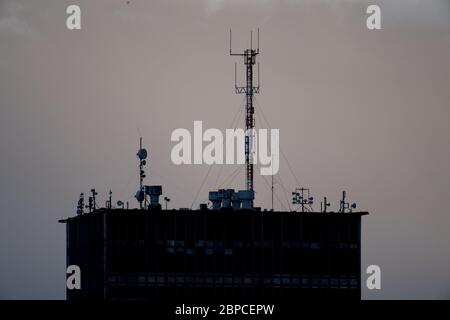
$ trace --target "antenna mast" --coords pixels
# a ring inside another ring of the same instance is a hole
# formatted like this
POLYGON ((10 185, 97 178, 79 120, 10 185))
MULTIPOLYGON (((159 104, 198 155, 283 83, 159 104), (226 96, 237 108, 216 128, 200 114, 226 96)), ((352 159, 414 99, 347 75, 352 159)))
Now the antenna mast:
MULTIPOLYGON (((142 137, 140 137, 139 149, 136 155, 138 156, 139 160, 139 189, 136 193, 135 197, 138 202, 139 202, 140 208, 141 209, 143 209, 143 203, 145 199, 145 194, 144 189, 143 180, 146 176, 145 173, 144 168, 146 164, 147 154, 148 156, 147 151, 146 149, 142 147, 142 137)), ((146 200, 145 202, 145 207, 146 205, 146 200)))
POLYGON ((253 180, 253 172, 254 132, 255 122, 254 118, 253 95, 259 93, 259 62, 258 65, 258 82, 257 86, 254 86, 253 81, 253 66, 256 61, 256 57, 259 53, 259 28, 258 31, 257 48, 256 50, 252 48, 252 32, 250 39, 250 48, 245 49, 242 53, 233 53, 231 48, 232 40, 232 34, 230 28, 230 56, 240 56, 244 57, 244 63, 246 67, 246 86, 237 86, 237 64, 235 64, 235 90, 236 94, 246 94, 246 114, 245 125, 246 125, 245 142, 246 178, 246 189, 249 191, 253 191, 254 187, 253 180))

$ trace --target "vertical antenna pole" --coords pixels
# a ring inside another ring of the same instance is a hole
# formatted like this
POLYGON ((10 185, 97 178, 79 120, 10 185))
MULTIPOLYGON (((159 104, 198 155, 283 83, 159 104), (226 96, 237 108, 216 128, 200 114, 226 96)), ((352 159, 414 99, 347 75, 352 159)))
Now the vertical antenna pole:
POLYGON ((258 83, 257 87, 259 88, 260 84, 260 65, 258 61, 258 83))
POLYGON ((340 205, 340 211, 338 212, 342 212, 344 213, 346 208, 345 207, 346 201, 345 203, 346 197, 346 193, 345 189, 342 193, 342 199, 340 205))
POLYGON ((92 197, 93 205, 93 209, 95 212, 96 208, 96 195, 98 194, 95 189, 91 189, 92 197))
MULTIPOLYGON (((139 169, 140 185, 139 189, 142 193, 143 185, 142 171, 143 169, 142 162, 141 158, 139 164, 139 169)), ((140 137, 139 151, 140 150, 142 149, 142 137, 140 137)), ((142 204, 142 200, 140 200, 140 209, 144 208, 143 207, 142 204)))
POLYGON ((253 131, 254 125, 253 116, 254 112, 253 105, 253 65, 254 61, 253 56, 253 51, 246 49, 245 59, 246 59, 245 63, 247 67, 246 88, 246 132, 247 130, 246 139, 246 153, 247 175, 247 190, 253 190, 253 155, 252 153, 254 148, 253 144, 254 142, 253 131))
POLYGON ((140 209, 143 209, 143 201, 146 205, 146 196, 144 190, 143 180, 146 176, 145 174, 144 167, 146 164, 147 154, 147 150, 142 147, 142 137, 140 137, 139 144, 139 149, 136 155, 139 159, 139 189, 136 194, 135 197, 139 203, 140 209))
POLYGON ((301 194, 302 202, 301 201, 302 212, 306 211, 304 210, 305 208, 305 203, 304 198, 305 200, 304 192, 305 190, 302 186, 301 190, 301 194))
MULTIPOLYGON (((240 53, 233 53, 231 49, 231 29, 230 32, 230 55, 244 57, 244 63, 246 67, 246 85, 241 87, 237 87, 237 67, 235 64, 235 91, 239 94, 246 93, 246 108, 245 129, 246 127, 245 136, 245 149, 246 171, 246 189, 253 192, 254 190, 253 172, 254 130, 255 123, 254 118, 253 95, 259 92, 259 70, 258 73, 258 85, 254 87, 253 78, 253 66, 256 61, 256 57, 259 53, 259 28, 258 31, 258 50, 253 50, 252 35, 252 30, 250 36, 250 48, 246 49, 240 53)), ((251 205, 253 208, 253 201, 251 205)))
MULTIPOLYGON (((274 211, 274 203, 273 205, 274 199, 274 182, 273 169, 273 165, 272 167, 272 171, 271 182, 272 182, 271 189, 271 211, 274 211)), ((273 162, 273 154, 272 156, 272 164, 273 162)))
POLYGON ((237 88, 237 64, 235 61, 235 88, 237 88))
POLYGON ((260 39, 259 36, 259 27, 257 30, 257 53, 259 53, 259 49, 260 47, 259 42, 260 44, 259 39, 260 39))
POLYGON ((232 53, 232 31, 230 28, 230 47, 229 45, 230 52, 230 56, 232 53))

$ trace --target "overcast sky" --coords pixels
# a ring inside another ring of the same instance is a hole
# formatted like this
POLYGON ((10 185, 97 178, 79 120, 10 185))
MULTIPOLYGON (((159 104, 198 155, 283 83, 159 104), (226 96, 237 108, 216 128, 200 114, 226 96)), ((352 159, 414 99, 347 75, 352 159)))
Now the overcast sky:
MULTIPOLYGON (((280 172, 275 178, 276 209, 287 208, 291 190, 299 186, 310 187, 316 200, 328 195, 334 210, 338 209, 340 192, 344 189, 361 210, 371 212, 363 220, 363 268, 375 263, 382 269, 382 291, 363 290, 363 298, 450 298, 450 105, 450 2, 446 0, 413 0, 371 1, 382 8, 382 31, 368 31, 365 26, 367 2, 354 0, 330 1, 211 0, 191 1, 97 0, 84 1, 40 0, 36 1, 0 0, 0 298, 21 299, 65 299, 65 227, 58 220, 75 214, 78 195, 95 187, 103 204, 111 187, 114 202, 120 199, 136 205, 132 197, 138 186, 136 152, 140 133, 150 154, 147 184, 163 184, 163 193, 171 198, 172 207, 190 207, 209 166, 174 166, 170 159, 170 133, 177 128, 192 129, 194 120, 202 120, 205 128, 229 129, 237 112, 243 105, 243 96, 234 95, 234 62, 240 60, 228 56, 229 28, 233 28, 233 46, 237 50, 249 44, 249 32, 259 27, 261 32, 261 93, 256 97, 256 127, 267 128, 262 111, 272 127, 280 129, 280 144, 299 182, 292 175, 285 160, 281 157, 280 172), (79 3, 82 11, 82 30, 66 30, 66 6, 79 3)), ((194 205, 207 201, 207 192, 222 185, 236 166, 214 166, 194 205)), ((262 177, 255 175, 256 205, 270 208, 270 191, 262 177)), ((227 185, 237 189, 245 187, 243 171, 227 185)), ((237 124, 244 126, 243 112, 237 124)))

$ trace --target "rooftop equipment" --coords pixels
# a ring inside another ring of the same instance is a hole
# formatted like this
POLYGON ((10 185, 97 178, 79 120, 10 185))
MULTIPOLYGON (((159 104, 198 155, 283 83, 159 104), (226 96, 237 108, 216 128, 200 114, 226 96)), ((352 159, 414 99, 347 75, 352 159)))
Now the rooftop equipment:
POLYGON ((150 186, 144 186, 145 191, 145 195, 151 196, 150 197, 150 207, 153 208, 160 207, 159 198, 159 197, 162 193, 162 186, 160 185, 154 185, 150 186))
POLYGON ((296 188, 296 189, 292 194, 292 204, 296 204, 301 206, 301 212, 305 212, 305 208, 307 208, 307 206, 311 206, 313 203, 313 197, 310 196, 310 190, 309 188, 305 188, 301 187, 303 188, 296 188))

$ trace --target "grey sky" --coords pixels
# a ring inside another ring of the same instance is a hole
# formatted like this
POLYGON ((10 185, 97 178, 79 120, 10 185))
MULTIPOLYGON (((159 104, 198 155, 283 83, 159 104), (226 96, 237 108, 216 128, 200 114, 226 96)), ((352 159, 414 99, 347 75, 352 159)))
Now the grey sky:
MULTIPOLYGON (((102 205, 112 187, 114 200, 133 200, 137 179, 135 154, 140 131, 151 154, 147 183, 161 184, 173 207, 190 207, 208 166, 174 166, 170 160, 170 133, 177 128, 192 128, 194 120, 202 120, 206 128, 229 128, 243 97, 234 94, 234 58, 228 56, 228 29, 233 27, 233 47, 238 50, 248 44, 249 30, 261 28, 261 94, 257 97, 256 122, 258 127, 267 127, 261 115, 261 108, 272 127, 280 129, 280 144, 302 186, 310 186, 317 201, 326 194, 336 210, 340 191, 346 189, 351 200, 370 213, 363 223, 363 267, 376 263, 382 267, 382 290, 377 292, 363 290, 363 298, 450 298, 450 235, 447 230, 450 225, 450 2, 446 0, 370 1, 381 5, 383 30, 372 32, 365 28, 367 1, 346 0, 338 1, 175 0, 153 1, 134 0, 128 5, 123 1, 0 0, 0 298, 61 299, 65 298, 65 228, 57 220, 74 214, 78 195, 94 186, 99 191, 102 205), (82 11, 82 31, 67 31, 65 10, 68 4, 80 4, 82 11)), ((283 186, 289 191, 298 185, 281 158, 280 173, 276 178, 277 208, 287 207, 283 186)), ((195 205, 207 200, 207 191, 218 187, 236 167, 226 165, 219 176, 220 167, 214 167, 195 205)), ((270 207, 270 193, 262 177, 256 176, 257 206, 270 207)), ((242 174, 230 186, 243 188, 242 174)))

